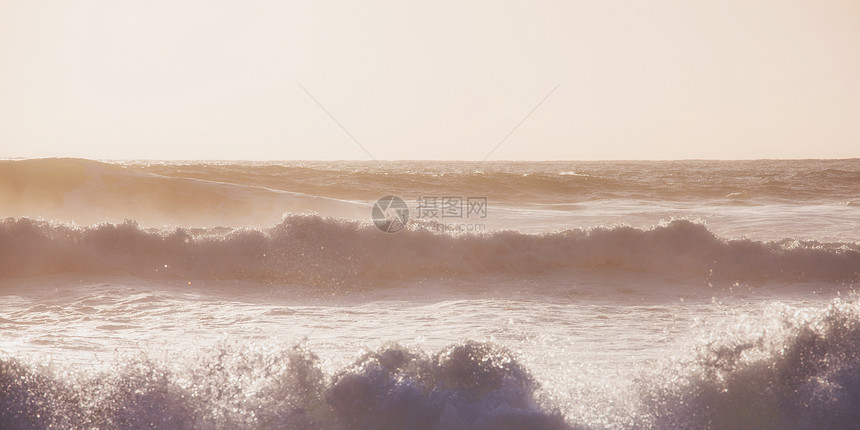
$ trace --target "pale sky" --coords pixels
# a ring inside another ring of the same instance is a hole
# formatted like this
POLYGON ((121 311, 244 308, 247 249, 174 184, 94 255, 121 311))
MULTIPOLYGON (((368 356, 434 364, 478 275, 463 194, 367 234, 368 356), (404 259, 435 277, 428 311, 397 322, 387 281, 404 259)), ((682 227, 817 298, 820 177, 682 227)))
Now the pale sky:
POLYGON ((860 157, 860 2, 855 0, 701 1, 377 1, 57 0, 0 0, 0 157, 40 157, 67 156, 102 159, 370 159, 367 155, 299 85, 303 85, 376 159, 482 159, 520 123, 489 159, 506 160, 829 158, 860 157))

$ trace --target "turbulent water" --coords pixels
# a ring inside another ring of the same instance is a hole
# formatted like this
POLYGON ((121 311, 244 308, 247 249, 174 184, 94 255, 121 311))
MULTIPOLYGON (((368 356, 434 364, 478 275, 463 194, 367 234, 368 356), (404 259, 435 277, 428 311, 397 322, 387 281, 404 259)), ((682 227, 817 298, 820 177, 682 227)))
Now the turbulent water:
POLYGON ((476 163, 472 162, 103 162, 75 159, 0 160, 0 429, 21 429, 539 429, 860 428, 860 297, 854 292, 860 277, 860 160, 476 163), (407 208, 398 210, 375 206, 383 196, 398 196, 407 208))

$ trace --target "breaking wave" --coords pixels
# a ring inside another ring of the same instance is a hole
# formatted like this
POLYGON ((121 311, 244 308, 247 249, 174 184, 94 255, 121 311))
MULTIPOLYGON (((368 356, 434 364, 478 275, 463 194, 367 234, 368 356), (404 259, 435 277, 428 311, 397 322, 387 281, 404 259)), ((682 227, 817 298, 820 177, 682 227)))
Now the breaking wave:
POLYGON ((371 224, 311 215, 292 215, 268 229, 198 228, 144 229, 132 221, 81 227, 15 217, 0 221, 0 278, 66 273, 123 273, 146 278, 191 279, 244 279, 306 285, 368 285, 389 280, 410 280, 496 274, 527 276, 569 272, 620 273, 654 273, 675 278, 713 282, 759 281, 826 281, 848 283, 856 281, 860 272, 860 248, 855 244, 788 240, 777 242, 720 239, 701 224, 679 220, 648 229, 620 227, 533 234, 504 231, 475 234, 436 233, 417 224, 395 234, 382 233, 371 224))
POLYGON ((554 390, 565 386, 542 387, 512 352, 491 343, 467 341, 430 354, 392 344, 366 352, 352 364, 330 374, 322 369, 319 357, 302 345, 289 348, 224 345, 179 360, 159 361, 142 356, 125 358, 101 373, 76 372, 8 358, 0 358, 0 427, 8 429, 87 428, 241 429, 268 428, 299 429, 351 429, 482 430, 603 428, 704 429, 750 428, 781 429, 859 428, 860 420, 860 303, 837 300, 823 309, 785 309, 757 314, 699 344, 695 352, 681 359, 668 359, 636 374, 640 378, 615 396, 628 399, 635 409, 631 415, 626 405, 607 403, 583 396, 572 399, 587 405, 554 404, 554 390), (582 408, 600 411, 601 423, 581 422, 575 411, 582 408))
POLYGON ((835 301, 823 310, 800 312, 795 309, 787 309, 759 316, 700 346, 699 351, 691 361, 671 364, 675 371, 663 371, 659 379, 643 381, 641 397, 655 428, 723 429, 734 428, 779 429, 860 429, 860 332, 860 305, 856 302, 835 301), (753 333, 742 333, 752 328, 753 333))
POLYGON ((107 374, 87 377, 79 375, 59 375, 12 359, 0 361, 0 427, 11 430, 60 428, 73 429, 105 428, 120 429, 152 428, 165 429, 348 429, 365 430, 388 429, 528 429, 542 430, 569 429, 560 413, 541 405, 535 395, 538 385, 526 369, 507 351, 491 344, 468 342, 449 347, 430 356, 393 345, 369 352, 349 367, 328 378, 324 374, 314 353, 301 347, 265 353, 253 349, 225 346, 183 366, 171 366, 144 358, 128 360, 107 374))

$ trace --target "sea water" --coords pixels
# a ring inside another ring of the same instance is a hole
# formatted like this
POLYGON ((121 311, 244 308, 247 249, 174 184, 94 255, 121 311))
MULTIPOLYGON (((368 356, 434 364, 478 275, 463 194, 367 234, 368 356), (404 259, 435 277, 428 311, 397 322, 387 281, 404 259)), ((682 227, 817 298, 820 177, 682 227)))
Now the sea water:
POLYGON ((43 159, 0 161, 0 353, 0 428, 334 429, 860 428, 860 301, 854 291, 860 275, 860 160, 624 162, 174 162, 43 159), (372 219, 374 203, 388 195, 404 201, 408 220, 391 233, 378 228, 393 219, 372 219))

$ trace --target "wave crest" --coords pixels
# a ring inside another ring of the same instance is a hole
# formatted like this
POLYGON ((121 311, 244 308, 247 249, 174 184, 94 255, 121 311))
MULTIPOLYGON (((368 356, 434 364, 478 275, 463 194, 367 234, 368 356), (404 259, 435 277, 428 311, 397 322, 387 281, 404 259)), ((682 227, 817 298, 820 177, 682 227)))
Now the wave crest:
POLYGON ((269 229, 143 229, 134 222, 79 227, 21 218, 0 220, 0 277, 6 278, 63 273, 125 273, 141 277, 177 279, 242 279, 308 285, 365 285, 392 280, 408 280, 494 274, 531 275, 584 272, 604 274, 639 272, 707 282, 764 281, 803 281, 816 280, 849 283, 857 280, 860 272, 860 252, 855 244, 789 241, 771 242, 720 239, 702 225, 679 220, 649 229, 623 227, 574 230, 545 234, 525 234, 509 231, 462 235, 439 234, 414 226, 395 234, 384 234, 368 223, 308 215, 292 215, 269 229))
POLYGON ((269 353, 224 346, 187 367, 163 365, 144 358, 130 360, 107 374, 96 378, 77 375, 59 378, 46 371, 11 360, 0 359, 0 425, 5 429, 90 428, 233 429, 259 428, 353 430, 389 429, 442 430, 473 429, 500 430, 526 428, 538 430, 561 430, 569 428, 559 413, 544 408, 533 396, 537 385, 525 369, 504 349, 491 344, 468 342, 452 346, 431 356, 392 345, 368 353, 349 368, 329 379, 325 377, 314 354, 300 347, 269 353))
POLYGON ((812 315, 770 315, 757 324, 769 328, 758 335, 723 335, 701 347, 695 361, 661 382, 648 381, 643 397, 657 428, 737 428, 782 429, 859 428, 860 412, 856 407, 860 401, 860 305, 839 301, 812 315))
MULTIPOLYGON (((558 430, 589 427, 544 401, 547 395, 515 354, 495 344, 469 341, 455 344, 431 354, 391 344, 367 351, 350 365, 331 375, 322 370, 318 356, 300 344, 294 347, 222 345, 192 357, 160 362, 144 357, 127 358, 100 374, 64 372, 13 359, 0 358, 0 429, 95 428, 244 429, 256 428, 325 429, 511 430, 515 429, 558 430)), ((709 429, 739 428, 784 429, 857 428, 860 418, 856 405, 860 399, 860 303, 837 301, 824 309, 798 311, 790 308, 754 315, 726 333, 713 333, 688 359, 667 361, 642 374, 629 393, 616 393, 631 404, 636 415, 629 417, 627 406, 586 396, 575 399, 586 404, 565 406, 595 410, 608 421, 594 427, 675 429, 680 428, 709 429)), ((569 377, 563 369, 558 370, 560 379, 569 377)))

